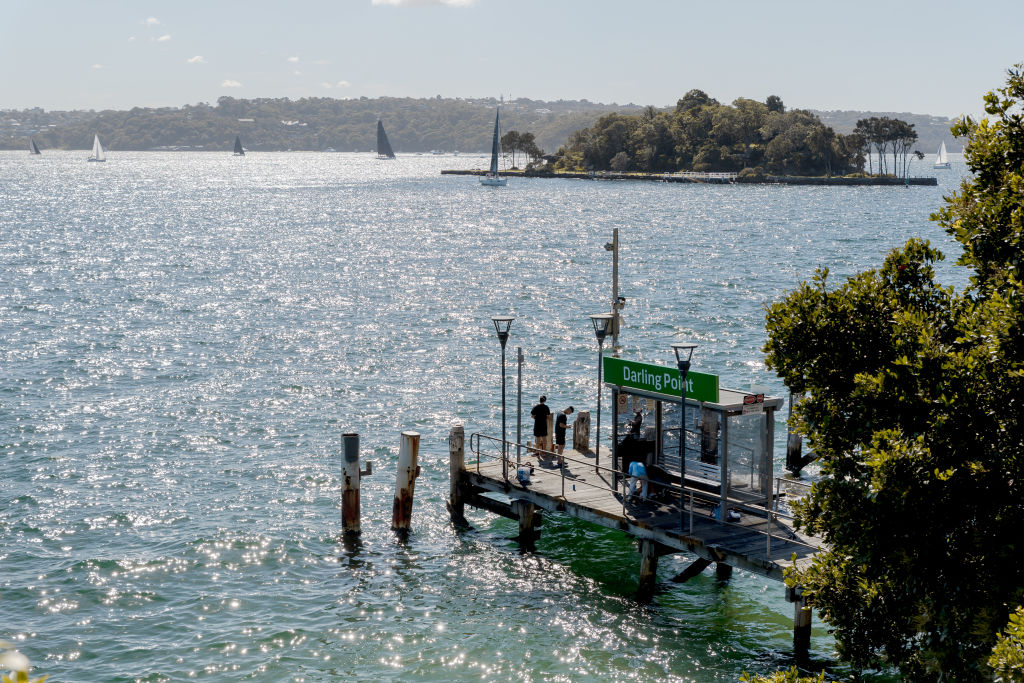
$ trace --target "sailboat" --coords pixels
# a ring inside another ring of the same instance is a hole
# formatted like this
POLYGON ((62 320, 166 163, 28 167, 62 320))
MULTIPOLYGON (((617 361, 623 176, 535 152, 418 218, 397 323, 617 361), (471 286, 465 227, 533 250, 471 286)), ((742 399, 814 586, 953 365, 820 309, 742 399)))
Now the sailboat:
POLYGON ((97 133, 94 137, 92 156, 89 157, 87 161, 92 162, 105 162, 105 155, 97 133))
POLYGON ((498 166, 499 140, 499 112, 496 111, 496 115, 492 142, 491 159, 489 172, 480 181, 482 185, 489 186, 503 186, 507 185, 507 179, 500 177, 498 166))
POLYGON ((35 142, 33 138, 30 137, 30 144, 29 146, 30 154, 35 155, 40 155, 41 151, 35 142))
POLYGON ((381 120, 379 118, 377 128, 377 155, 378 159, 394 159, 396 158, 388 139, 381 120))
POLYGON ((939 169, 949 169, 951 166, 947 153, 944 141, 942 141, 936 156, 936 160, 934 164, 934 168, 939 169))
POLYGON ((236 156, 244 156, 244 151, 240 140, 240 136, 236 134, 236 139, 234 144, 234 148, 233 155, 236 156))

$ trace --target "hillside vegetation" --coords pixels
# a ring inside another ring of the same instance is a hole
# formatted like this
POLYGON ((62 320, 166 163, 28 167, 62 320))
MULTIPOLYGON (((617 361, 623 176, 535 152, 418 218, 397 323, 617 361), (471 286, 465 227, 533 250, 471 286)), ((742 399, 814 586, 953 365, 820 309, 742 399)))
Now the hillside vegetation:
MULTIPOLYGON (((502 103, 493 98, 463 99, 381 97, 376 99, 288 98, 239 99, 224 96, 214 104, 201 103, 176 107, 96 111, 7 110, 0 112, 0 149, 27 149, 28 137, 33 136, 43 149, 90 149, 93 133, 98 133, 109 150, 147 150, 159 148, 193 148, 228 151, 238 133, 248 149, 264 151, 305 150, 369 151, 374 148, 376 119, 382 118, 393 147, 400 153, 427 152, 431 150, 477 152, 489 150, 495 108, 501 104, 502 129, 533 133, 538 147, 550 153, 566 143, 574 132, 593 126, 604 114, 639 115, 646 108, 636 105, 601 104, 582 100, 541 101, 522 98, 502 103)), ((931 154, 943 138, 951 151, 960 147, 949 133, 950 120, 922 115, 901 114, 897 117, 915 125, 921 150, 931 154)), ((811 112, 839 134, 851 134, 857 119, 885 115, 868 112, 811 112)), ((654 111, 671 114, 673 107, 654 111)))

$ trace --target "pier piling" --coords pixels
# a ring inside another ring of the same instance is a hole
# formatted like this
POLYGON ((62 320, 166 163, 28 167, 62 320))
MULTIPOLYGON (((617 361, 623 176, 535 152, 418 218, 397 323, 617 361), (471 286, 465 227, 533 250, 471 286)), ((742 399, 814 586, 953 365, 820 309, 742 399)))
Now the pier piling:
MULTIPOLYGON (((361 530, 360 523, 361 511, 360 496, 361 478, 365 472, 360 471, 359 454, 359 435, 355 433, 344 433, 343 438, 343 452, 344 456, 343 475, 342 508, 342 518, 343 534, 348 535, 358 535, 361 530)), ((368 462, 365 474, 370 474, 372 470, 372 463, 368 462)))
POLYGON ((401 435, 401 445, 399 454, 393 510, 392 530, 407 533, 410 529, 413 503, 415 479, 419 476, 418 455, 420 436, 419 432, 409 431, 403 431, 401 435))
POLYGON ((812 615, 812 611, 805 596, 799 587, 787 588, 786 599, 794 603, 794 623, 793 632, 794 654, 798 663, 805 663, 809 657, 812 615))
POLYGON ((462 473, 465 461, 465 442, 464 427, 460 425, 455 425, 451 428, 449 438, 450 460, 450 488, 447 506, 453 524, 458 527, 469 527, 464 513, 465 509, 462 492, 462 473))
POLYGON ((537 530, 540 523, 540 515, 534 504, 528 501, 519 499, 511 500, 511 507, 518 518, 519 528, 519 533, 518 540, 522 548, 528 550, 532 550, 536 541, 540 534, 537 530))
POLYGON ((640 543, 641 565, 638 592, 638 598, 641 600, 649 600, 653 595, 657 581, 657 571, 659 554, 658 543, 654 541, 646 539, 642 539, 640 543))
POLYGON ((580 453, 585 453, 589 451, 589 438, 591 418, 589 411, 579 411, 572 427, 573 431, 573 449, 580 453))

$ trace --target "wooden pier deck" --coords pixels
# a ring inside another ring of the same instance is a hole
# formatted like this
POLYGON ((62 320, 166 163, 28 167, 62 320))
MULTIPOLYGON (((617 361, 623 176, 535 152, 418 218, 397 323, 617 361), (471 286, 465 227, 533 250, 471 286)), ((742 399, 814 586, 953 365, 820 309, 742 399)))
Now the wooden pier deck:
POLYGON ((809 563, 823 541, 795 530, 790 518, 773 514, 770 519, 763 507, 743 506, 742 500, 736 498, 736 505, 741 511, 741 519, 734 523, 721 522, 713 517, 714 495, 689 486, 682 491, 666 491, 660 500, 623 503, 624 486, 621 480, 617 491, 612 488, 612 472, 606 469, 612 455, 602 448, 602 468, 596 472, 594 452, 582 453, 570 449, 565 450, 566 468, 556 468, 551 458, 540 461, 536 455, 523 450, 521 460, 533 463, 534 471, 529 485, 520 484, 515 477, 515 449, 513 445, 505 477, 500 459, 481 458, 478 465, 476 453, 469 453, 462 471, 457 474, 453 456, 453 492, 458 485, 461 502, 519 520, 523 529, 523 505, 534 507, 526 513, 532 518, 535 509, 562 513, 627 533, 648 544, 652 557, 680 552, 696 554, 701 568, 711 563, 741 568, 782 582, 784 566, 792 566, 794 554, 798 566, 809 563), (502 494, 496 498, 488 494, 502 494))

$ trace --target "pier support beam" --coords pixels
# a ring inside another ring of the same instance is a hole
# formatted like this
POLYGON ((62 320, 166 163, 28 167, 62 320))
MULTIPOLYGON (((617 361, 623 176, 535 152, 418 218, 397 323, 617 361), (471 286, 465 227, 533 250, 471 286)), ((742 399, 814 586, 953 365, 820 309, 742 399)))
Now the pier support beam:
POLYGON ((419 432, 409 431, 403 431, 401 437, 401 445, 399 453, 393 511, 392 529, 401 533, 408 533, 410 529, 413 503, 415 479, 419 476, 418 455, 420 436, 419 432))
POLYGON ((452 522, 455 526, 465 528, 469 526, 464 514, 465 510, 462 489, 463 474, 465 467, 465 452, 464 447, 465 443, 464 426, 455 424, 450 431, 449 439, 450 461, 450 488, 447 506, 452 522))
POLYGON ((733 566, 720 562, 716 562, 715 570, 717 579, 723 581, 730 579, 733 571, 733 566))
POLYGON ((695 561, 688 566, 684 571, 671 579, 672 582, 679 583, 683 583, 698 575, 713 562, 707 559, 698 557, 695 561))

